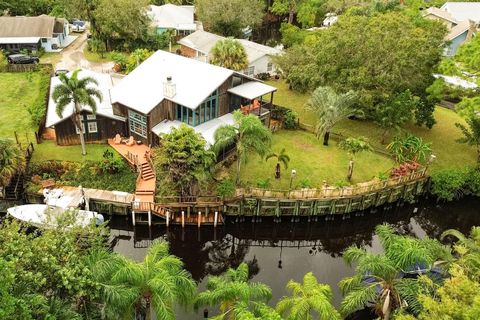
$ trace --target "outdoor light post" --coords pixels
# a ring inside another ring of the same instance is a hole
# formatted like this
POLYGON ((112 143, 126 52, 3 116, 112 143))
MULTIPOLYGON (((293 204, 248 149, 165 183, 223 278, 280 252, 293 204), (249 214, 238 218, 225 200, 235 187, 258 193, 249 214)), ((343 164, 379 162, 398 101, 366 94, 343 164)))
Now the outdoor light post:
POLYGON ((293 179, 295 178, 296 174, 297 173, 295 169, 292 169, 291 172, 290 182, 289 187, 289 191, 291 190, 292 186, 293 179))
POLYGON ((428 161, 426 168, 427 170, 429 166, 436 160, 436 156, 433 154, 431 154, 428 161))

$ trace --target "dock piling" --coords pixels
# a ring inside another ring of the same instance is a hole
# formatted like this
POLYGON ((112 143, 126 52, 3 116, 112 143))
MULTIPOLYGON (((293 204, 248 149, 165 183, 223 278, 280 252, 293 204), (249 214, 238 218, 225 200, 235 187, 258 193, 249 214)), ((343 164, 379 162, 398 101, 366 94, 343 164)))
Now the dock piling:
POLYGON ((136 211, 132 210, 132 222, 133 226, 135 226, 136 220, 135 216, 135 212, 136 211))
POLYGON ((182 228, 186 227, 185 226, 185 213, 182 209, 181 216, 181 220, 182 228))
POLYGON ((215 229, 217 227, 218 217, 218 211, 215 211, 214 216, 214 225, 215 229))
POLYGON ((198 228, 200 228, 201 224, 201 213, 199 210, 198 215, 198 228))
POLYGON ((169 227, 170 217, 170 213, 168 210, 166 213, 166 226, 169 227))

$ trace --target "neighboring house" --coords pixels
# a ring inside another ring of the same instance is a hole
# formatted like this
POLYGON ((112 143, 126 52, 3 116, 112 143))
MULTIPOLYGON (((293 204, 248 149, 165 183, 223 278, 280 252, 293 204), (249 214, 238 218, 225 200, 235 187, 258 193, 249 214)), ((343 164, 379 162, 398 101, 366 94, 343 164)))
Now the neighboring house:
MULTIPOLYGON (((110 90, 112 87, 112 78, 107 74, 94 72, 87 70, 81 70, 78 75, 79 79, 86 77, 92 77, 98 81, 97 89, 101 92, 103 98, 101 102, 94 98, 97 103, 97 108, 95 116, 90 107, 82 106, 82 128, 85 133, 85 140, 88 142, 106 142, 108 138, 113 138, 117 133, 123 136, 127 134, 126 118, 115 114, 114 116, 110 96, 110 90)), ((80 143, 79 132, 75 127, 71 117, 74 109, 73 103, 66 107, 61 118, 56 114, 56 104, 51 97, 55 86, 61 83, 58 77, 52 77, 50 84, 50 96, 46 119, 46 127, 54 128, 57 145, 71 145, 80 143)))
POLYGON ((117 84, 111 91, 114 115, 127 118, 127 134, 148 145, 158 145, 162 134, 170 132, 172 127, 178 127, 183 123, 191 127, 203 136, 210 146, 214 143, 214 133, 217 128, 226 124, 234 124, 232 112, 246 105, 250 106, 255 105, 260 106, 249 112, 260 116, 264 123, 269 123, 269 110, 273 100, 273 93, 277 89, 233 71, 196 60, 163 51, 157 51, 117 84), (269 93, 269 101, 265 101, 261 98, 269 93))
POLYGON ((168 30, 175 30, 176 35, 183 36, 190 34, 196 31, 200 26, 202 25, 194 20, 194 6, 179 6, 171 4, 166 4, 161 6, 150 5, 148 11, 148 15, 152 20, 154 26, 155 26, 158 33, 162 33, 168 30))
POLYGON ((465 89, 477 89, 479 86, 475 83, 461 78, 457 76, 451 76, 439 74, 433 74, 433 75, 436 79, 440 78, 444 79, 445 83, 449 84, 450 85, 459 87, 465 89))
POLYGON ((33 17, 18 16, 12 17, 4 16, 0 17, 0 49, 16 53, 23 49, 31 51, 36 51, 43 47, 46 52, 58 51, 68 44, 69 25, 67 20, 61 18, 57 18, 45 15, 33 17))
POLYGON ((480 20, 480 2, 470 2, 472 3, 460 2, 456 3, 452 2, 447 2, 440 8, 433 7, 429 8, 425 11, 424 17, 430 19, 442 22, 447 27, 448 33, 445 39, 448 43, 445 53, 446 56, 453 56, 457 51, 461 44, 469 40, 474 36, 478 29, 478 25, 480 20))
MULTIPOLYGON (((253 76, 262 73, 269 73, 271 74, 275 72, 275 67, 270 57, 280 54, 281 50, 243 39, 237 39, 242 45, 244 47, 247 54, 249 65, 247 69, 242 72, 246 75, 253 76)), ((199 30, 177 41, 181 46, 181 54, 188 57, 197 59, 202 61, 209 62, 210 58, 210 51, 217 42, 225 39, 224 37, 201 30, 199 30)))

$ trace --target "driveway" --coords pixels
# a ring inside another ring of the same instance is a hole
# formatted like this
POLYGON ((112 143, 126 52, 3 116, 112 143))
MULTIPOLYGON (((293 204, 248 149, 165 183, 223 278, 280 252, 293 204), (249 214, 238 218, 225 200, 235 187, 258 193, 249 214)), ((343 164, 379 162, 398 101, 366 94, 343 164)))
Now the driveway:
POLYGON ((82 32, 78 37, 72 44, 65 49, 60 52, 61 57, 59 61, 56 65, 56 69, 61 69, 74 70, 79 68, 88 69, 98 72, 102 72, 107 73, 111 72, 114 64, 113 62, 99 63, 90 62, 86 60, 83 52, 87 44, 87 32, 82 32))

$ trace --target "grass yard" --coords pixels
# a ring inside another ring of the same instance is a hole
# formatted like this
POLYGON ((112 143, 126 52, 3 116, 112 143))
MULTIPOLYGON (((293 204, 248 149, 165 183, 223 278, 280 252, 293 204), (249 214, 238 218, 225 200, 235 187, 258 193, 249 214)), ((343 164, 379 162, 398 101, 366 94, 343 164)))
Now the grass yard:
POLYGON ((98 63, 103 63, 111 61, 109 53, 104 53, 102 58, 102 56, 100 54, 92 52, 87 49, 87 47, 85 47, 85 49, 83 51, 85 59, 89 61, 89 62, 98 63))
POLYGON ((114 155, 119 157, 121 156, 107 144, 87 144, 86 148, 87 152, 86 156, 81 155, 81 145, 65 146, 57 146, 54 141, 43 141, 40 145, 35 145, 35 149, 32 161, 35 162, 39 162, 51 160, 68 161, 80 162, 91 161, 97 161, 101 160, 104 152, 107 149, 113 152, 114 155))
POLYGON ((0 137, 14 138, 14 132, 17 132, 18 138, 22 143, 35 141, 33 130, 30 124, 30 117, 27 110, 28 106, 34 103, 40 97, 44 97, 46 93, 40 90, 42 75, 37 72, 32 73, 0 73, 0 137))
MULTIPOLYGON (((476 164, 476 152, 474 148, 454 141, 461 136, 461 132, 455 125, 456 122, 464 123, 464 121, 456 112, 437 106, 434 115, 437 122, 431 130, 423 127, 418 127, 412 124, 405 127, 406 130, 432 143, 432 149, 437 158, 431 168, 432 171, 448 168, 459 168, 476 164)), ((278 88, 274 96, 274 103, 290 108, 296 112, 301 122, 310 125, 314 125, 316 120, 314 115, 304 110, 304 106, 309 97, 309 94, 301 94, 290 90, 284 80, 269 80, 267 83, 278 88)), ((333 131, 341 134, 345 136, 364 136, 368 138, 370 143, 375 146, 381 148, 386 147, 380 143, 382 131, 377 125, 371 121, 347 120, 342 121, 336 125, 333 131)))
POLYGON ((40 58, 40 63, 47 64, 51 64, 55 66, 58 62, 59 63, 62 57, 61 53, 57 52, 45 52, 40 58))
MULTIPOLYGON (((299 130, 293 131, 282 130, 273 134, 272 148, 273 152, 280 152, 282 148, 286 148, 286 153, 290 158, 289 166, 286 171, 282 165, 282 173, 280 181, 274 178, 276 159, 270 159, 266 162, 256 155, 252 155, 249 160, 242 168, 241 181, 247 185, 256 186, 258 179, 270 179, 273 189, 288 189, 290 181, 290 173, 293 168, 297 171, 297 175, 293 182, 293 186, 300 187, 301 180, 309 180, 313 187, 321 187, 325 179, 330 186, 345 181, 348 169, 349 158, 346 152, 338 148, 336 142, 332 141, 330 146, 326 147, 311 133, 299 130)), ((357 156, 353 177, 353 183, 370 180, 381 172, 385 172, 394 166, 394 162, 390 159, 374 153, 365 153, 357 156)), ((236 164, 232 164, 230 170, 231 177, 235 177, 236 164)))

